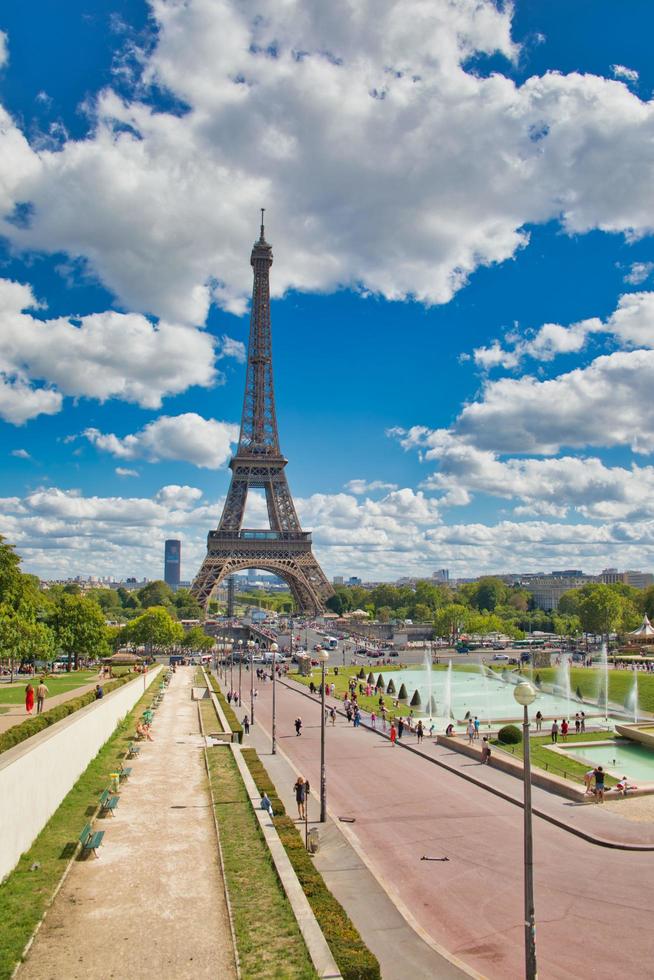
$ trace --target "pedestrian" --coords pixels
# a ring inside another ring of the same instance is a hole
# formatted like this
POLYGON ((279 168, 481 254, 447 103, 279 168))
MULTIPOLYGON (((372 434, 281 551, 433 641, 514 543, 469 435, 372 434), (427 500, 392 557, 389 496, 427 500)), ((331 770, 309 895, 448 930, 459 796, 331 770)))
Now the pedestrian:
POLYGON ((390 739, 392 746, 395 746, 397 737, 397 731, 393 720, 390 727, 390 739))
POLYGON ((405 725, 402 717, 399 718, 397 729, 397 736, 399 740, 400 738, 401 740, 405 725))
POLYGON ((231 705, 232 698, 232 694, 231 690, 227 692, 227 700, 229 705, 231 705))
POLYGON ((585 712, 582 711, 580 715, 580 729, 581 733, 585 733, 586 729, 585 728, 586 719, 585 712))
POLYGON ((589 769, 591 770, 586 771, 584 775, 585 795, 593 795, 593 789, 592 784, 594 777, 595 773, 594 769, 589 769))
POLYGON ((261 797, 260 808, 268 813, 271 818, 273 814, 272 808, 272 804, 265 790, 261 797))
POLYGON ((604 784, 605 776, 604 771, 602 766, 598 766, 594 771, 595 785, 595 796, 596 802, 604 803, 605 782, 604 784))
POLYGON ((475 716, 474 719, 474 726, 475 734, 474 736, 476 740, 478 740, 480 736, 480 724, 479 720, 477 716, 475 716))
POLYGON ((334 707, 332 706, 329 712, 329 716, 331 721, 331 725, 335 727, 336 717, 336 711, 334 707))
POLYGON ((49 690, 42 676, 36 690, 37 710, 37 714, 42 713, 46 695, 49 694, 49 690))
POLYGON ((246 713, 243 719, 243 727, 245 735, 249 735, 250 731, 250 722, 248 714, 246 713))
POLYGON ((300 736, 301 734, 302 725, 302 721, 300 717, 298 717, 297 719, 296 717, 294 724, 296 732, 296 736, 300 736))
POLYGON ((295 793, 296 803, 297 803, 299 819, 302 820, 306 819, 306 803, 307 789, 308 785, 300 774, 297 779, 293 788, 295 793))
POLYGON ((575 730, 576 734, 579 734, 581 726, 581 720, 579 714, 580 713, 576 713, 575 718, 575 730))
POLYGON ((561 723, 561 731, 562 741, 567 741, 567 737, 569 728, 568 721, 564 718, 561 723))
POLYGON ((352 721, 352 715, 353 717, 352 709, 350 704, 348 704, 346 711, 346 717, 349 725, 352 721))
POLYGON ((552 724, 551 729, 551 743, 557 743, 558 741, 559 727, 557 719, 555 719, 552 724))
POLYGON ((95 696, 96 700, 99 700, 103 698, 104 694, 102 686, 99 684, 97 684, 95 690, 95 696))
POLYGON ((489 742, 488 737, 484 736, 482 744, 481 760, 481 764, 489 764, 491 755, 491 748, 489 742))
POLYGON ((34 689, 32 684, 28 683, 25 689, 25 706, 26 712, 29 716, 31 714, 34 706, 34 689))
POLYGON ((535 717, 536 723, 536 731, 539 732, 542 730, 542 726, 543 718, 542 714, 540 710, 538 710, 535 717))
POLYGON ((355 708, 354 717, 354 726, 355 728, 360 726, 361 716, 358 706, 355 708))
POLYGON ((417 743, 421 745, 424 735, 424 730, 422 720, 418 721, 416 732, 417 734, 417 743))
POLYGON ((468 741, 471 745, 475 736, 475 731, 474 722, 469 719, 466 730, 468 737, 468 741))
POLYGON ((372 711, 370 717, 371 727, 376 730, 376 715, 374 711, 372 711))

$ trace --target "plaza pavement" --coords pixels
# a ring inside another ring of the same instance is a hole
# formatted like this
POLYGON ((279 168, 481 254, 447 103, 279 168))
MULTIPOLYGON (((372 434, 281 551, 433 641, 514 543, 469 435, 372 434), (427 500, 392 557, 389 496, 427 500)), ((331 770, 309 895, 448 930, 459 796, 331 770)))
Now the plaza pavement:
POLYGON ((115 818, 97 819, 94 828, 106 831, 98 860, 75 861, 18 974, 20 980, 103 980, 132 977, 141 980, 169 980, 180 978, 235 978, 234 956, 207 784, 196 703, 190 697, 194 668, 179 668, 172 680, 153 724, 154 742, 142 742, 139 756, 130 763, 133 773, 123 787, 115 818))
MULTIPOLYGON (((340 715, 334 728, 327 726, 328 807, 334 815, 355 818, 349 825, 370 867, 436 942, 490 980, 514 980, 524 975, 523 940, 522 809, 416 754, 395 746, 366 728, 353 729, 340 715), (421 861, 421 857, 447 857, 447 861, 421 861)), ((534 824, 538 975, 559 980, 589 975, 599 980, 646 975, 643 964, 649 958, 651 917, 654 910, 654 853, 635 853, 601 848, 535 817, 534 824)), ((277 726, 279 747, 316 789, 319 785, 320 706, 303 692, 281 684, 277 688, 277 726), (296 738, 292 723, 298 714, 304 721, 303 735, 296 738)), ((568 807, 565 812, 586 813, 605 837, 607 825, 617 819, 621 831, 640 827, 612 813, 594 815, 591 807, 568 807)), ((504 778, 518 797, 520 784, 512 777, 461 757, 460 764, 483 779, 504 778)), ((269 732, 271 724, 271 683, 258 683, 257 717, 269 732)), ((551 794, 538 790, 539 804, 551 794)))

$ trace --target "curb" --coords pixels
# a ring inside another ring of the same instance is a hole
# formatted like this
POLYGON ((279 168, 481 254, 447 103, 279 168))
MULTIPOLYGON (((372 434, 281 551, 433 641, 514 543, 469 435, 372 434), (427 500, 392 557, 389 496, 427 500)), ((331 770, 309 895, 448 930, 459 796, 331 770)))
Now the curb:
MULTIPOLYGON (((630 844, 625 842, 613 841, 590 834, 576 827, 572 827, 555 817, 536 807, 532 807, 532 814, 568 833, 596 846, 612 849, 635 852, 654 852, 654 845, 636 844, 630 844)), ((524 805, 521 800, 495 787, 488 785, 477 778, 428 755, 416 748, 403 743, 399 739, 395 744, 405 750, 411 752, 457 776, 523 810, 524 805)), ((278 682, 318 704, 318 699, 314 698, 311 694, 290 686, 287 682, 282 680, 278 682)), ((366 726, 367 730, 389 741, 389 736, 383 732, 366 726)), ((344 711, 337 707, 337 711, 341 716, 345 717, 344 711)))

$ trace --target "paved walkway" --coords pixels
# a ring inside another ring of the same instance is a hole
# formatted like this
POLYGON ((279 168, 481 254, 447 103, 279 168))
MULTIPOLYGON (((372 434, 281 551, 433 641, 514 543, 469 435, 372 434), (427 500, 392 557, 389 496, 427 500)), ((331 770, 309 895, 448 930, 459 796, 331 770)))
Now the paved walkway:
MULTIPOLYGON (((36 703, 31 716, 26 713, 24 701, 17 705, 0 705, 0 707, 9 707, 9 712, 0 714, 0 734, 30 718, 36 717, 36 703)), ((64 693, 50 697, 46 697, 44 705, 44 711, 93 690, 98 682, 98 676, 93 681, 82 685, 64 693)), ((22 682, 23 690, 28 682, 28 677, 22 682)), ((38 682, 38 676, 36 681, 31 680, 35 687, 38 682)))
MULTIPOLYGON (((412 752, 403 751, 366 729, 355 730, 339 717, 335 727, 327 727, 328 805, 334 815, 355 819, 350 827, 376 876, 387 884, 391 895, 409 909, 421 927, 440 944, 490 980, 516 980, 523 975, 522 840, 522 810, 412 752), (423 861, 425 857, 448 860, 423 861)), ((617 976, 640 976, 649 951, 649 938, 654 905, 654 854, 601 849, 542 820, 534 821, 538 972, 544 978, 591 976, 596 980, 612 980, 617 976)), ((278 742, 297 770, 319 786, 320 706, 302 694, 281 685, 278 689, 278 742), (294 736, 293 721, 299 714, 305 722, 302 737, 294 736)), ((257 708, 261 722, 269 729, 271 684, 259 684, 257 708)))
POLYGON ((154 719, 154 742, 143 743, 139 757, 132 762, 133 772, 122 791, 116 817, 95 821, 106 832, 99 859, 75 862, 19 973, 20 980, 119 980, 126 977, 150 980, 235 977, 233 950, 208 792, 196 703, 189 697, 195 668, 179 668, 154 719))

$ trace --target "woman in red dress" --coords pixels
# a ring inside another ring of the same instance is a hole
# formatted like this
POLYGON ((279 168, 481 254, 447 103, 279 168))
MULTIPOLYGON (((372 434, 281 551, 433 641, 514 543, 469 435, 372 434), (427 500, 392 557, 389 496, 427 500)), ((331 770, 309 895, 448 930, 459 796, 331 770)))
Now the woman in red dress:
POLYGON ((34 689, 31 683, 28 683, 25 692, 25 706, 27 714, 31 714, 34 706, 34 689))

